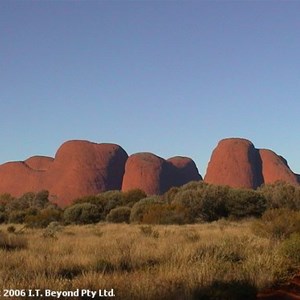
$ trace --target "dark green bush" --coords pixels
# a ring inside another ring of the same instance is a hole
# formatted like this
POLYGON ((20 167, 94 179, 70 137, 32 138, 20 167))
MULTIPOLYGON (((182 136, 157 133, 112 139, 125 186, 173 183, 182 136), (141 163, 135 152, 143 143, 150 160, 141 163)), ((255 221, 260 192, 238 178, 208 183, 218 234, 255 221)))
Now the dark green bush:
POLYGON ((13 198, 5 205, 5 209, 9 214, 13 211, 22 211, 30 209, 39 209, 39 210, 44 208, 48 205, 50 204, 48 197, 49 197, 49 192, 46 190, 42 190, 36 193, 30 192, 24 193, 21 197, 17 198, 13 198))
POLYGON ((48 209, 44 209, 38 212, 37 214, 33 215, 27 215, 25 218, 24 222, 26 223, 27 227, 34 228, 44 228, 48 226, 51 222, 57 222, 61 220, 62 218, 62 211, 57 209, 50 208, 48 209))
POLYGON ((94 223, 98 222, 101 218, 101 213, 98 206, 90 203, 79 203, 74 205, 73 205, 65 209, 63 216, 63 218, 66 223, 85 224, 94 223))
POLYGON ((129 207, 125 207, 119 206, 121 207, 117 207, 111 210, 106 217, 106 219, 108 222, 117 223, 121 223, 126 222, 124 223, 129 223, 131 210, 129 207))
POLYGON ((14 199, 15 201, 15 197, 11 196, 11 194, 7 193, 3 193, 5 194, 1 194, 0 197, 0 205, 4 207, 9 203, 13 201, 14 199))
POLYGON ((201 217, 202 199, 202 191, 192 190, 193 189, 187 190, 189 189, 185 190, 180 190, 175 196, 173 202, 172 200, 172 204, 178 205, 184 207, 188 210, 187 218, 189 223, 193 223, 194 222, 201 217))
POLYGON ((207 185, 205 189, 203 189, 202 196, 202 200, 199 217, 201 221, 209 222, 217 220, 228 216, 228 211, 226 203, 227 203, 228 199, 229 187, 225 186, 211 185, 207 185))
POLYGON ((0 212, 0 223, 5 223, 7 221, 8 217, 6 213, 4 212, 0 212))
POLYGON ((161 198, 158 196, 150 196, 148 197, 143 199, 134 204, 134 205, 131 210, 130 219, 131 224, 133 222, 141 223, 143 221, 143 217, 145 213, 149 210, 150 206, 154 204, 158 204, 162 203, 161 198))
POLYGON ((209 184, 203 181, 191 181, 180 187, 180 191, 191 190, 201 190, 207 187, 208 185, 209 184))
POLYGON ((75 204, 80 204, 87 203, 92 204, 97 206, 98 212, 100 212, 100 219, 98 220, 105 220, 106 217, 110 210, 118 206, 123 206, 124 200, 124 196, 122 192, 120 191, 115 190, 111 190, 111 191, 104 192, 97 195, 86 196, 79 198, 76 199, 72 202, 75 204))
POLYGON ((13 212, 9 213, 8 218, 8 222, 11 223, 24 223, 25 218, 27 214, 26 215, 26 211, 11 211, 13 212))
POLYGON ((143 190, 139 189, 133 189, 126 192, 123 192, 123 198, 121 199, 121 203, 122 205, 131 207, 137 202, 142 199, 147 197, 146 193, 143 190))
POLYGON ((40 209, 46 208, 46 207, 49 203, 49 192, 46 190, 42 190, 38 192, 37 192, 34 197, 32 206, 37 208, 40 209))
POLYGON ((188 217, 189 222, 191 223, 199 221, 203 222, 203 221, 207 222, 213 221, 228 215, 226 204, 228 196, 229 187, 209 185, 204 183, 201 188, 188 190, 188 189, 181 190, 176 194, 172 203, 181 205, 189 210, 188 217))
POLYGON ((178 192, 180 192, 180 188, 178 187, 173 187, 170 189, 162 195, 162 200, 167 203, 171 203, 174 199, 178 192))
POLYGON ((266 200, 263 195, 254 190, 242 189, 230 189, 228 195, 226 206, 228 211, 229 216, 234 218, 239 219, 247 217, 258 217, 262 215, 266 209, 266 200))
POLYGON ((99 200, 98 196, 94 195, 87 195, 89 196, 85 196, 78 198, 77 197, 74 201, 73 199, 73 206, 74 204, 89 203, 97 205, 99 201, 99 200))

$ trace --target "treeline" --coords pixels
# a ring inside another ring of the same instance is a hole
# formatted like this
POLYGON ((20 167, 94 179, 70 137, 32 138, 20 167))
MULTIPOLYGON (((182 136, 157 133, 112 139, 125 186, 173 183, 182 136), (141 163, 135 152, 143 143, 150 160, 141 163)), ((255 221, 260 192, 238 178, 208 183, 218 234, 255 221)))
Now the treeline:
POLYGON ((181 187, 174 187, 161 196, 147 196, 144 192, 138 189, 126 192, 116 191, 109 191, 93 196, 87 196, 75 200, 71 206, 62 209, 49 201, 49 191, 41 191, 37 193, 27 193, 16 199, 8 194, 0 194, 0 223, 23 223, 30 227, 45 227, 52 222, 60 222, 64 224, 86 224, 104 221, 116 223, 164 224, 186 224, 215 221, 221 218, 226 218, 235 220, 250 217, 261 217, 267 210, 282 209, 300 211, 300 188, 283 182, 262 186, 256 190, 231 188, 227 186, 219 186, 200 182, 191 182, 181 187))

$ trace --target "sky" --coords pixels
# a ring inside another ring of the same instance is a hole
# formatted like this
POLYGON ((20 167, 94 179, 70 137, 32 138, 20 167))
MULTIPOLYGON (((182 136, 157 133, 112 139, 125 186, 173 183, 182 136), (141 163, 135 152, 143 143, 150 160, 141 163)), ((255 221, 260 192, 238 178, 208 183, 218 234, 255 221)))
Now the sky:
POLYGON ((251 140, 256 148, 268 148, 285 157, 294 172, 300 173, 300 141, 299 136, 300 90, 300 16, 300 1, 144 1, 28 1, 0 0, 0 162, 23 160, 33 155, 54 156, 59 146, 66 140, 82 139, 100 143, 106 142, 119 144, 130 154, 141 152, 152 152, 164 158, 180 155, 191 157, 196 163, 201 174, 204 175, 212 152, 220 139, 231 137, 241 137, 251 140))

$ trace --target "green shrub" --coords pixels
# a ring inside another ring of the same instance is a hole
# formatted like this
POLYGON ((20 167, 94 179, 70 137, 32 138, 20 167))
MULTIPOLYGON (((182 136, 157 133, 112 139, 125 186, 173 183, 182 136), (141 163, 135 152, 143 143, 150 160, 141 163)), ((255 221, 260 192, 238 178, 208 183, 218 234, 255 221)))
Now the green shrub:
POLYGON ((195 220, 200 218, 201 214, 202 202, 202 191, 199 191, 190 189, 188 190, 181 190, 177 193, 172 202, 172 204, 178 205, 184 207, 188 210, 187 218, 189 223, 191 223, 195 222, 195 220))
POLYGON ((161 198, 158 196, 150 196, 148 197, 143 199, 134 204, 134 205, 131 210, 130 219, 131 224, 133 222, 141 223, 143 221, 143 217, 145 213, 149 210, 150 206, 154 204, 158 204, 162 203, 161 198))
POLYGON ((69 223, 82 224, 96 223, 97 222, 101 219, 101 213, 98 206, 90 203, 80 203, 73 205, 65 209, 63 216, 64 221, 69 224, 69 223))
POLYGON ((226 203, 228 195, 229 187, 209 185, 208 184, 204 184, 197 189, 187 189, 181 190, 176 194, 173 202, 172 203, 181 205, 189 210, 188 217, 188 221, 191 223, 198 221, 203 221, 208 222, 216 220, 223 217, 227 217, 227 210, 226 203))
POLYGON ((121 201, 121 203, 123 206, 127 206, 132 207, 134 204, 142 199, 147 197, 146 193, 143 190, 139 189, 133 189, 126 192, 123 192, 123 197, 121 201))
POLYGON ((35 215, 27 215, 25 218, 24 222, 26 223, 27 227, 34 228, 44 228, 48 226, 51 222, 57 222, 61 220, 62 216, 62 211, 57 209, 50 208, 48 209, 44 209, 40 211, 35 215))
POLYGON ((46 207, 50 203, 48 198, 50 193, 46 190, 42 190, 36 193, 30 192, 25 193, 20 197, 16 199, 17 198, 11 198, 11 200, 5 205, 5 209, 9 214, 13 211, 21 211, 29 209, 42 209, 46 207))
POLYGON ((242 189, 230 189, 228 195, 227 203, 226 204, 229 216, 233 217, 238 219, 246 217, 257 217, 261 216, 266 209, 266 200, 263 195, 254 190, 242 189))
POLYGON ((285 182, 278 181, 272 184, 268 184, 261 186, 258 190, 266 199, 267 209, 279 208, 284 208, 300 210, 300 188, 292 185, 285 182))
POLYGON ((228 216, 228 210, 226 204, 228 200, 229 187, 225 186, 211 185, 207 185, 201 194, 202 198, 200 212, 199 216, 202 221, 209 222, 217 220, 228 216))
POLYGON ((1 194, 0 197, 0 205, 4 207, 9 203, 15 200, 15 197, 11 196, 11 194, 7 193, 3 193, 5 194, 1 194))
POLYGON ((9 213, 8 218, 8 222, 11 223, 24 223, 24 222, 26 215, 26 211, 11 211, 13 212, 9 213))
POLYGON ((56 221, 52 221, 52 222, 48 224, 48 225, 44 230, 42 236, 45 238, 50 238, 57 239, 57 233, 61 231, 63 228, 63 227, 60 223, 56 221))
POLYGON ((300 233, 300 212, 293 211, 285 208, 280 209, 275 209, 267 210, 262 216, 260 220, 258 220, 252 224, 252 229, 254 233, 260 236, 269 238, 274 239, 283 239, 288 238, 291 234, 296 233, 300 233))
POLYGON ((106 217, 106 219, 108 222, 117 223, 121 223, 126 222, 124 223, 129 223, 131 210, 129 207, 124 207, 120 206, 122 207, 117 207, 111 210, 106 217))
POLYGON ((50 203, 48 197, 49 199, 49 192, 46 190, 42 190, 38 192, 37 192, 33 200, 32 206, 37 208, 40 209, 46 208, 46 206, 50 203))
POLYGON ((5 223, 7 221, 8 217, 6 213, 4 212, 0 212, 0 223, 5 223))
POLYGON ((163 201, 167 203, 171 203, 174 199, 178 192, 180 192, 180 188, 178 187, 173 187, 170 189, 162 195, 162 197, 163 201))
POLYGON ((73 206, 74 204, 89 203, 97 205, 99 201, 99 200, 98 196, 94 195, 87 195, 89 196, 85 196, 78 198, 77 197, 74 201, 73 199, 73 206))
POLYGON ((180 187, 180 191, 191 190, 201 190, 207 187, 209 185, 206 182, 202 181, 193 181, 189 182, 180 187))

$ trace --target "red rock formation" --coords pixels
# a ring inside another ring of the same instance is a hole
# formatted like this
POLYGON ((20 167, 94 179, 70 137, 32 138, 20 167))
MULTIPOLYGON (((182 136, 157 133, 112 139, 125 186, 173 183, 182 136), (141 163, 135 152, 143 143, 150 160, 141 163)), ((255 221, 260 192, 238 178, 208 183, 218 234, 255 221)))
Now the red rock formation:
POLYGON ((179 186, 193 180, 200 180, 202 179, 198 172, 196 165, 190 158, 184 157, 174 157, 166 160, 151 153, 137 153, 129 157, 126 163, 124 176, 123 180, 122 191, 126 191, 137 188, 144 190, 146 194, 150 195, 157 194, 161 194, 165 192, 170 188, 174 186, 179 186))
POLYGON ((120 190, 121 188, 125 165, 128 155, 120 146, 113 144, 98 144, 85 141, 68 141, 61 146, 56 153, 54 162, 47 174, 47 188, 50 192, 51 197, 59 199, 60 204, 65 205, 77 197, 94 194, 109 190, 120 190))
POLYGON ((54 159, 52 157, 40 156, 33 156, 24 161, 26 165, 35 170, 45 171, 46 170, 50 167, 54 159))
POLYGON ((172 184, 172 186, 180 186, 185 184, 191 181, 195 181, 202 180, 202 178, 197 169, 195 162, 191 159, 187 157, 176 156, 176 157, 169 158, 167 161, 169 163, 173 166, 174 178, 172 184))
POLYGON ((34 170, 27 165, 26 163, 22 162, 8 162, 0 166, 0 193, 9 193, 16 197, 20 196, 26 192, 31 191, 36 192, 40 190, 39 186, 40 182, 43 186, 43 172, 34 170))
POLYGON ((259 152, 262 162, 262 173, 264 181, 264 183, 268 184, 269 183, 273 183, 279 180, 295 185, 298 185, 298 182, 297 177, 290 169, 287 164, 286 160, 272 151, 270 150, 264 149, 260 149, 259 152))
POLYGON ((261 172, 261 161, 257 150, 256 150, 251 142, 245 139, 235 138, 228 138, 220 141, 212 154, 211 159, 208 165, 207 172, 204 180, 209 183, 215 184, 226 185, 233 187, 255 188, 263 183, 261 172))
POLYGON ((255 149, 252 143, 248 140, 235 138, 231 138, 220 141, 213 153, 207 169, 207 173, 204 180, 209 183, 227 185, 234 187, 255 188, 259 186, 263 183, 273 183, 279 180, 287 182, 291 184, 297 185, 299 182, 296 174, 293 173, 288 166, 287 161, 282 157, 270 150, 263 149, 259 150, 255 149))
POLYGON ((167 185, 165 181, 167 176, 167 169, 168 169, 166 161, 162 158, 155 155, 151 153, 139 153, 129 156, 125 166, 125 173, 123 178, 122 191, 127 191, 133 189, 138 188, 144 191, 147 195, 160 194, 167 190, 167 185))
POLYGON ((14 196, 19 196, 26 192, 31 191, 36 192, 43 189, 49 190, 50 198, 53 202, 57 202, 61 207, 70 204, 75 198, 114 189, 121 189, 122 181, 126 162, 128 155, 120 146, 113 144, 98 144, 85 141, 68 141, 61 146, 57 152, 54 160, 50 158, 40 157, 34 157, 29 159, 24 162, 13 162, 4 164, 0 166, 0 193, 10 193, 14 196))

